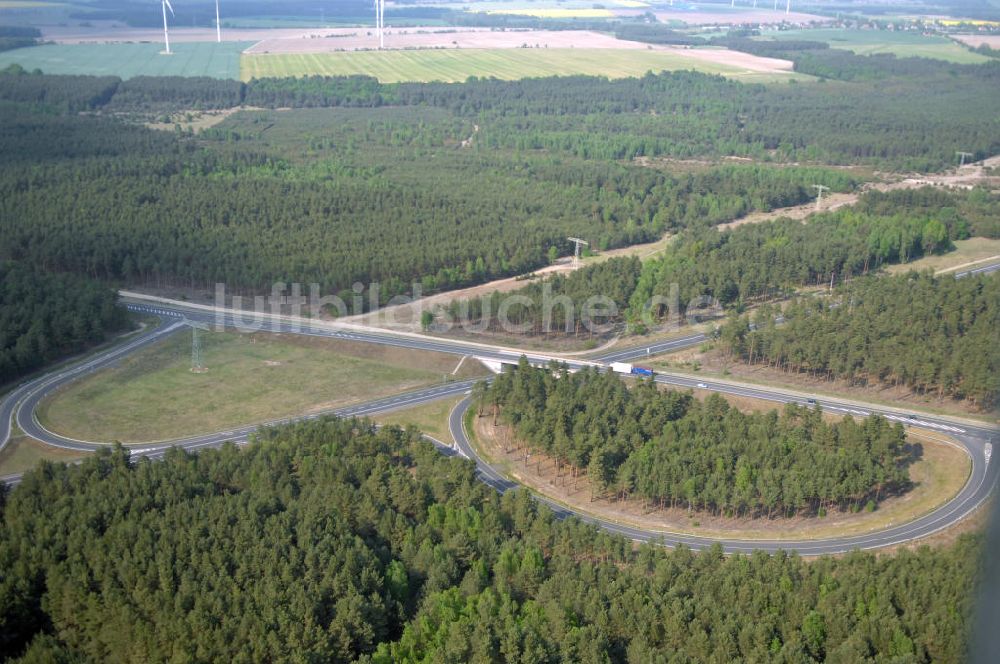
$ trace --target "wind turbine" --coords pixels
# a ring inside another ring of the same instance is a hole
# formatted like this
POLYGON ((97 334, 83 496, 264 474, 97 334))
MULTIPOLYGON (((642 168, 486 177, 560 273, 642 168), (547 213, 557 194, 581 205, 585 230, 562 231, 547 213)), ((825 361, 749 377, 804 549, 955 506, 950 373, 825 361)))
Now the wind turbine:
POLYGON ((171 54, 169 40, 167 16, 167 9, 169 9, 172 16, 175 16, 174 11, 169 1, 170 0, 161 0, 162 11, 163 15, 164 34, 165 42, 165 50, 164 54, 171 54))
POLYGON ((790 1, 792 0, 786 0, 786 15, 790 14, 790 1))
POLYGON ((216 0, 215 4, 216 14, 217 39, 217 43, 221 43, 221 28, 219 8, 219 0, 216 0))
POLYGON ((385 0, 375 0, 376 20, 377 35, 379 42, 379 49, 384 49, 384 24, 385 4, 385 0))

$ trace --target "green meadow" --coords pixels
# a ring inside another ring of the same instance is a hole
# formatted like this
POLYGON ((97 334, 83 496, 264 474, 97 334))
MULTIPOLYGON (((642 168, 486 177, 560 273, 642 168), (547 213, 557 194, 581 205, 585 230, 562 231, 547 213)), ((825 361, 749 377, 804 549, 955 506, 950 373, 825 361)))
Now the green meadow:
POLYGON ((30 71, 37 69, 49 74, 115 75, 125 79, 141 75, 154 76, 205 76, 222 79, 238 79, 240 74, 240 54, 252 44, 245 42, 193 42, 171 43, 172 55, 163 55, 163 43, 68 44, 46 45, 20 49, 0 53, 0 69, 15 63, 30 71))

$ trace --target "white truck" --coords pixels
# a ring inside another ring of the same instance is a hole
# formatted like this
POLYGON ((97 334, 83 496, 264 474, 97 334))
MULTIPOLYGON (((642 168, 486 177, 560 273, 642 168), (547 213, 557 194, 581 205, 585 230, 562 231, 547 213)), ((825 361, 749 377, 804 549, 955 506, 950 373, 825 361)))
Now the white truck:
POLYGON ((992 443, 986 443, 984 449, 985 462, 988 465, 990 461, 992 452, 992 443))
POLYGON ((628 363, 612 362, 610 366, 612 370, 617 373, 627 374, 636 376, 653 377, 655 372, 651 369, 646 367, 636 366, 628 363))

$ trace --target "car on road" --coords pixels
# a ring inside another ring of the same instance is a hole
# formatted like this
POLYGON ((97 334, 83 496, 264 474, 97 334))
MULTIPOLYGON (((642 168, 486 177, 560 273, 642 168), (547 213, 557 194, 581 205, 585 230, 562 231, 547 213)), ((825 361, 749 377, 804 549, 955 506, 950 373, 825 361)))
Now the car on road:
POLYGON ((698 384, 697 382, 697 387, 703 389, 707 389, 707 385, 705 383, 701 382, 699 382, 698 384))
POLYGON ((811 405, 815 405, 817 404, 817 400, 813 398, 809 398, 808 400, 807 398, 807 403, 811 405))

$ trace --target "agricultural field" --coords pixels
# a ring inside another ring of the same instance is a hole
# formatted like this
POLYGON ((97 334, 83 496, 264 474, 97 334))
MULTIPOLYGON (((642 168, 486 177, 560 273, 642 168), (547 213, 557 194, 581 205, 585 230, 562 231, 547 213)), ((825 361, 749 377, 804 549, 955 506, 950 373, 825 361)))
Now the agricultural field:
POLYGON ((63 6, 63 3, 56 3, 28 0, 0 0, 0 11, 10 9, 33 9, 54 7, 63 6))
POLYGON ((37 69, 49 74, 115 75, 126 79, 140 75, 157 76, 206 76, 222 79, 238 79, 240 72, 240 53, 250 45, 246 42, 172 43, 173 55, 161 55, 163 43, 69 44, 55 44, 26 48, 0 53, 0 69, 15 63, 30 71, 37 69))
POLYGON ((254 78, 317 75, 349 75, 362 74, 374 76, 384 83, 407 81, 428 81, 461 82, 472 76, 513 80, 522 78, 567 75, 592 75, 619 78, 640 76, 650 71, 692 70, 754 80, 760 77, 789 79, 794 76, 775 67, 769 72, 691 55, 692 51, 583 49, 441 49, 437 50, 422 50, 265 55, 245 55, 242 60, 242 79, 247 80, 254 78))
POLYGON ((794 30, 766 33, 767 36, 779 40, 801 39, 828 42, 831 47, 849 50, 857 54, 864 55, 891 53, 899 57, 922 57, 939 59, 962 64, 974 64, 987 62, 990 58, 971 52, 944 36, 926 36, 919 33, 833 29, 815 29, 813 30, 794 30))
POLYGON ((611 17, 615 9, 648 9, 650 4, 636 0, 608 0, 599 4, 586 0, 516 0, 512 2, 507 0, 474 0, 458 4, 433 1, 419 4, 426 6, 436 6, 461 10, 471 13, 481 13, 515 15, 549 18, 611 17))
MULTIPOLYGON (((649 50, 647 44, 619 39, 609 34, 584 30, 491 30, 479 28, 441 28, 424 27, 417 29, 394 28, 385 33, 385 47, 390 50, 443 49, 463 48, 476 49, 510 49, 526 47, 545 48, 616 49, 649 50)), ((373 50, 378 44, 377 37, 369 28, 329 29, 303 31, 271 31, 277 33, 259 37, 260 41, 246 51, 247 55, 270 54, 340 52, 359 50, 373 50)))
POLYGON ((978 35, 974 34, 972 35, 953 35, 954 39, 973 48, 977 48, 984 45, 994 49, 1000 49, 1000 34, 986 34, 978 35))
POLYGON ((72 22, 70 15, 80 10, 75 6, 67 3, 30 0, 0 0, 0 25, 15 26, 31 26, 36 27, 42 24, 48 24, 72 22))
POLYGON ((504 9, 488 10, 487 13, 494 15, 513 15, 528 16, 536 18, 541 18, 564 19, 569 18, 573 19, 582 18, 612 18, 615 14, 607 9, 593 8, 589 9, 553 8, 546 9, 504 9))

